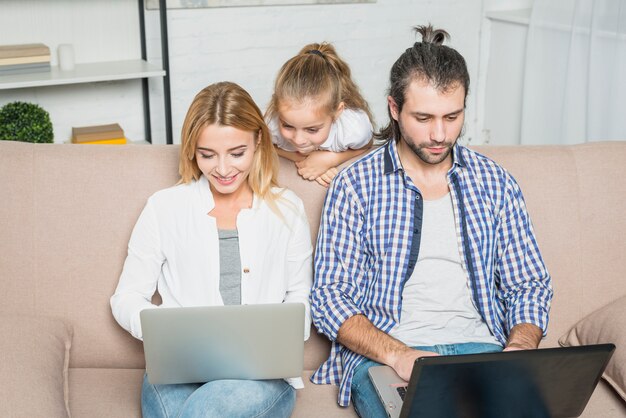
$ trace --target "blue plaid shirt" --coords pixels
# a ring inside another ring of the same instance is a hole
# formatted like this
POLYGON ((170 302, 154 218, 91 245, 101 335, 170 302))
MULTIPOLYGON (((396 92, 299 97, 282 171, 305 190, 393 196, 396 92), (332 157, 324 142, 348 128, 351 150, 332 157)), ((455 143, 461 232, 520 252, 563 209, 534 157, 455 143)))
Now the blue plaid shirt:
MULTIPOLYGON (((345 320, 356 314, 364 314, 380 331, 389 332, 400 320, 403 286, 412 274, 418 258, 423 210, 423 201, 420 192, 403 170, 397 152, 396 143, 392 140, 342 171, 334 180, 325 199, 315 257, 315 279, 311 295, 311 306, 314 325, 333 342, 330 355, 310 379, 315 384, 335 384, 340 386, 338 401, 341 406, 349 406, 353 371, 365 359, 336 342, 338 330, 345 320)), ((520 188, 511 175, 491 160, 457 144, 453 150, 453 164, 447 175, 453 202, 459 249, 468 278, 474 304, 496 339, 504 345, 511 328, 520 323, 534 324, 541 328, 545 335, 552 292, 551 280, 542 260, 520 188)))

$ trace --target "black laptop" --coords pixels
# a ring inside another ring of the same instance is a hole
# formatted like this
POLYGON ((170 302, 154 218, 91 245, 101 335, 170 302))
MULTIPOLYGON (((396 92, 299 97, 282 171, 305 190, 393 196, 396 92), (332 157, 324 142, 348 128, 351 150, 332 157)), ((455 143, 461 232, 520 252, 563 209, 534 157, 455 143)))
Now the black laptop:
POLYGON ((584 346, 476 354, 426 357, 416 359, 409 383, 403 381, 389 366, 377 366, 370 368, 369 375, 390 418, 559 418, 580 417, 615 349, 613 343, 584 346))

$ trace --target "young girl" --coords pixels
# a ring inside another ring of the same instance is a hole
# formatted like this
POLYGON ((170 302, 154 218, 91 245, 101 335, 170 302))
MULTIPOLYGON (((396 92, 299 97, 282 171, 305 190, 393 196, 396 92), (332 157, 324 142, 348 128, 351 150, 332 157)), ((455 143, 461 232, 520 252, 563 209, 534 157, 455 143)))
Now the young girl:
MULTIPOLYGON (((138 339, 143 339, 139 311, 158 307, 150 301, 157 287, 162 299, 162 307, 268 303, 301 303, 305 305, 305 340, 309 334, 310 318, 308 298, 312 279, 311 245, 309 227, 302 202, 293 192, 276 187, 278 160, 261 112, 247 92, 234 83, 222 82, 205 87, 193 100, 182 127, 179 185, 158 192, 150 197, 134 228, 128 247, 128 253, 117 289, 111 299, 112 314, 120 325, 138 339)), ((210 417, 233 416, 289 417, 295 404, 295 387, 303 387, 302 379, 250 380, 217 380, 202 384, 175 384, 153 385, 144 377, 142 389, 142 411, 144 417, 210 417)))
POLYGON ((304 46, 299 53, 284 64, 280 70, 275 83, 274 93, 266 113, 266 119, 272 135, 272 139, 278 150, 278 154, 295 162, 300 175, 307 180, 314 180, 327 187, 332 179, 337 173, 337 166, 353 157, 363 153, 371 147, 373 131, 369 107, 351 78, 351 72, 347 64, 339 58, 333 46, 326 43, 319 44, 315 43, 304 46))

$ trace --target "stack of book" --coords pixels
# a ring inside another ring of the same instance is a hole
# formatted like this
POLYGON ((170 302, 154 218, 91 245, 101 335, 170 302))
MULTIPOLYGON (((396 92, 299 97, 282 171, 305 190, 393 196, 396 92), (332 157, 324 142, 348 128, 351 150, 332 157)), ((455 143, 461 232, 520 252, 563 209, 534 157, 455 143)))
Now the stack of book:
POLYGON ((78 127, 72 127, 72 137, 71 142, 78 144, 126 144, 127 142, 122 129, 119 124, 115 123, 114 124, 78 127))
POLYGON ((45 72, 50 71, 50 49, 46 45, 39 43, 34 44, 6 45, 0 45, 0 75, 18 74, 22 73, 41 72, 45 72))

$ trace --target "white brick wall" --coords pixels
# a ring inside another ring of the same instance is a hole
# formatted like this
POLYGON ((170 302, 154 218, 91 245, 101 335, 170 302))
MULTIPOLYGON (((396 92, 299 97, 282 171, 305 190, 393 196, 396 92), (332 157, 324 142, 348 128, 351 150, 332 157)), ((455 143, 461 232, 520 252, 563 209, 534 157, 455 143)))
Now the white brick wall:
MULTIPOLYGON (((239 83, 251 93, 261 108, 265 108, 270 96, 275 76, 281 65, 307 43, 325 41, 332 42, 340 54, 350 65, 355 79, 374 111, 379 126, 387 121, 385 93, 389 69, 397 57, 416 40, 410 27, 430 22, 448 30, 452 36, 452 44, 466 57, 472 79, 477 79, 479 46, 479 30, 482 17, 481 0, 451 0, 429 1, 403 0, 380 0, 376 3, 332 5, 169 10, 170 61, 174 132, 174 139, 178 140, 183 118, 194 95, 203 87, 213 82, 227 80, 239 83)), ((149 16, 150 46, 156 57, 158 45, 158 14, 151 11, 149 16)), ((467 137, 474 137, 474 96, 468 102, 467 137)), ((162 126, 155 121, 155 129, 162 133, 162 126)), ((155 108, 153 112, 155 118, 160 114, 160 108, 155 108)))
MULTIPOLYGON (((263 110, 268 102, 275 76, 280 66, 306 43, 324 41, 332 42, 351 67, 357 83, 372 107, 379 126, 387 122, 385 93, 389 69, 397 57, 416 40, 411 26, 430 22, 449 31, 453 46, 466 58, 472 82, 466 119, 466 137, 476 144, 480 112, 476 111, 479 92, 480 37, 483 20, 483 0, 379 0, 375 3, 358 4, 189 9, 168 10, 172 105, 174 141, 178 142, 183 119, 192 98, 203 87, 213 82, 227 80, 239 83, 250 92, 263 110)), ((0 7, 0 43, 45 42, 55 49, 58 43, 75 43, 77 62, 92 62, 104 58, 135 58, 139 56, 136 1, 125 0, 2 0, 0 7), (21 23, 27 14, 39 15, 45 14, 35 32, 21 23), (110 30, 113 19, 121 25, 122 31, 110 30)), ((55 126, 55 143, 69 139, 71 126, 118 121, 133 141, 143 139, 143 121, 139 81, 126 81, 30 89, 0 90, 0 105, 13 100, 28 100, 40 103, 50 112, 55 126)), ((165 143, 162 101, 162 81, 153 78, 150 83, 153 135, 155 143, 165 143)), ((158 11, 146 11, 149 61, 160 63, 158 11)))

